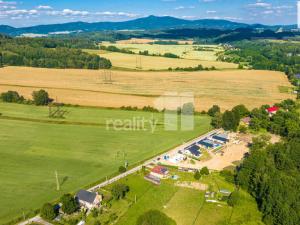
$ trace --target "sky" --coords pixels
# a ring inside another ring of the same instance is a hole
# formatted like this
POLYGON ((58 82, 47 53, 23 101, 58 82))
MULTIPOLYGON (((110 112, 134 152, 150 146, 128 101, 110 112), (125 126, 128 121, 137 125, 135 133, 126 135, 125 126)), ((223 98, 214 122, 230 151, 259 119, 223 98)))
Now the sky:
POLYGON ((21 0, 0 0, 0 24, 11 25, 9 26, 20 27, 47 24, 61 23, 79 21, 89 22, 112 21, 121 21, 130 20, 151 15, 162 16, 170 16, 192 20, 209 18, 216 19, 223 19, 251 24, 255 23, 268 24, 297 24, 297 0, 21 0))

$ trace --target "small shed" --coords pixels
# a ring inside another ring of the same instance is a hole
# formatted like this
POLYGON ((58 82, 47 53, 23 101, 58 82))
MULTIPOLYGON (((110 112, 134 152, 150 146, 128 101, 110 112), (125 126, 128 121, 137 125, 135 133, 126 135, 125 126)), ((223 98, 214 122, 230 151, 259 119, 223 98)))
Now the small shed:
POLYGON ((100 204, 102 200, 102 196, 94 192, 90 192, 85 190, 81 190, 76 194, 76 198, 82 207, 84 207, 88 209, 92 209, 92 208, 100 206, 100 204))

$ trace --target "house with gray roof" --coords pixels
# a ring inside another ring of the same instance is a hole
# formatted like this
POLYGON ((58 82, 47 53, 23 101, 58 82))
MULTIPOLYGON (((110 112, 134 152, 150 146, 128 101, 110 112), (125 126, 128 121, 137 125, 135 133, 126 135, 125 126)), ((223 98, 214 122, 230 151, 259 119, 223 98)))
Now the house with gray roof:
POLYGON ((100 204, 102 200, 102 196, 94 192, 90 192, 85 190, 81 190, 76 194, 76 198, 81 206, 86 208, 88 209, 92 209, 92 208, 100 206, 100 204))

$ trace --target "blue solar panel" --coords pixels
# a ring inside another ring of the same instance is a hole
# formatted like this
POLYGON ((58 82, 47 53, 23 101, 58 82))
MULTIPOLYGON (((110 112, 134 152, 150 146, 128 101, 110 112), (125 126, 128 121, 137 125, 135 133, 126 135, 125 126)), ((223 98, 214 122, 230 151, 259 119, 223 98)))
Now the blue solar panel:
POLYGON ((196 145, 193 145, 187 148, 187 151, 188 149, 191 153, 192 154, 196 156, 200 156, 201 154, 200 150, 199 152, 200 147, 196 145))
POLYGON ((197 143, 207 147, 214 147, 214 143, 212 141, 205 139, 200 141, 197 143))

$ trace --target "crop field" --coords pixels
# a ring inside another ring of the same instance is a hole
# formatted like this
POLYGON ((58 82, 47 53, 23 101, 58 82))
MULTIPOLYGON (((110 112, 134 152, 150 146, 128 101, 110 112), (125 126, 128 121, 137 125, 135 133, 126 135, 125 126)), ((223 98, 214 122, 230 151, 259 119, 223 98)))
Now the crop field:
POLYGON ((89 106, 117 107, 126 106, 132 106, 143 107, 148 105, 155 106, 156 99, 168 92, 192 92, 194 96, 196 111, 206 110, 215 104, 219 105, 223 110, 229 109, 238 104, 244 104, 251 109, 266 104, 272 104, 288 98, 294 98, 293 94, 280 92, 280 86, 290 87, 287 77, 282 72, 249 70, 217 71, 187 72, 134 72, 114 71, 108 72, 112 81, 107 82, 107 72, 87 70, 72 70, 46 69, 19 67, 6 67, 0 69, 0 92, 11 90, 17 91, 29 99, 33 91, 42 88, 47 90, 52 98, 60 102, 74 104, 89 106))
POLYGON ((201 65, 204 67, 210 67, 214 66, 218 69, 232 69, 237 68, 237 64, 223 62, 219 61, 210 61, 190 59, 179 59, 162 57, 137 55, 120 53, 112 52, 100 53, 98 52, 102 50, 88 50, 88 52, 97 54, 110 60, 113 66, 119 68, 131 69, 144 70, 166 70, 170 68, 174 68, 179 67, 183 68, 190 67, 195 67, 201 65))
MULTIPOLYGON (((206 202, 204 196, 205 192, 190 188, 184 188, 174 185, 175 181, 169 180, 165 181, 159 186, 154 185, 149 182, 144 180, 142 174, 137 174, 127 177, 119 182, 129 185, 130 190, 125 200, 117 201, 112 202, 112 209, 106 214, 113 213, 117 213, 118 218, 116 222, 117 225, 135 225, 137 218, 145 212, 152 209, 160 210, 176 221, 177 225, 211 225, 226 224, 239 225, 247 222, 260 225, 261 215, 257 208, 255 200, 250 195, 243 191, 241 200, 235 208, 229 207, 226 202, 212 203, 206 202), (135 196, 138 198, 135 204, 135 196)), ((199 181, 210 186, 217 186, 221 189, 234 190, 234 186, 228 183, 221 177, 217 174, 212 174, 199 181)), ((184 174, 175 170, 170 173, 178 175, 180 181, 186 180, 194 182, 193 174, 184 174)), ((104 223, 108 215, 104 214, 100 216, 100 221, 104 223)), ((87 225, 93 224, 93 218, 89 217, 87 225)), ((211 187, 211 191, 218 193, 219 188, 211 187)), ((109 189, 109 187, 104 189, 109 189)))
POLYGON ((64 119, 48 119, 48 107, 39 107, 27 105, 0 103, 0 124, 0 156, 1 160, 0 169, 0 196, 1 200, 0 211, 0 224, 8 221, 17 216, 21 216, 23 211, 26 213, 40 207, 43 203, 54 200, 67 192, 72 192, 98 181, 117 172, 119 167, 127 161, 132 165, 167 150, 211 129, 210 120, 207 116, 197 116, 195 120, 196 128, 192 131, 179 131, 169 132, 164 130, 163 121, 163 114, 134 111, 127 111, 91 108, 87 107, 64 107, 67 113, 64 119), (107 121, 117 120, 122 121, 127 120, 134 121, 134 119, 143 118, 147 120, 157 120, 157 127, 152 131, 147 123, 143 131, 140 126, 127 126, 123 129, 119 126, 115 129, 106 126, 107 121), (57 170, 61 189, 56 191, 55 171, 57 170))
POLYGON ((139 38, 130 38, 132 39, 124 40, 117 41, 118 44, 147 44, 154 43, 156 41, 174 41, 180 44, 192 44, 195 42, 192 40, 178 40, 162 39, 164 40, 159 39, 155 40, 156 39, 139 38))
POLYGON ((102 42, 101 45, 108 46, 116 46, 117 48, 130 50, 136 53, 138 53, 141 51, 149 51, 150 54, 157 54, 172 53, 177 55, 185 59, 192 59, 204 61, 216 61, 217 57, 216 54, 224 51, 223 47, 216 45, 189 45, 191 44, 185 45, 169 45, 147 44, 132 44, 124 42, 118 42, 114 44, 112 43, 106 42, 102 42), (200 50, 198 49, 201 48, 200 50))

